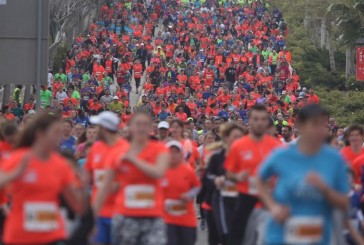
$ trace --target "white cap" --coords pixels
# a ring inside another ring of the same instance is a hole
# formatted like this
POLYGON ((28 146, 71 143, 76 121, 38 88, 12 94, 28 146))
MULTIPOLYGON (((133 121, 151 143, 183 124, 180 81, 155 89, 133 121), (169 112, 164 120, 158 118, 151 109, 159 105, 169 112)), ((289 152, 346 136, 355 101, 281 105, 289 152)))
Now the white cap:
POLYGON ((119 99, 118 96, 114 96, 113 98, 114 100, 118 100, 119 99))
POLYGON ((90 123, 101 126, 102 127, 112 131, 117 131, 119 127, 119 122, 120 124, 119 118, 113 112, 107 111, 103 111, 105 112, 101 112, 99 115, 90 117, 90 123))
POLYGON ((28 113, 28 115, 35 115, 36 113, 36 111, 34 110, 29 110, 28 113))
POLYGON ((166 145, 168 148, 175 147, 181 151, 182 151, 182 146, 180 142, 173 140, 171 141, 169 141, 166 145))
POLYGON ((169 123, 165 121, 161 121, 160 123, 159 121, 158 128, 159 129, 163 129, 161 128, 165 129, 169 129, 169 123))
POLYGON ((282 92, 282 95, 285 95, 286 93, 286 91, 284 89, 282 92))

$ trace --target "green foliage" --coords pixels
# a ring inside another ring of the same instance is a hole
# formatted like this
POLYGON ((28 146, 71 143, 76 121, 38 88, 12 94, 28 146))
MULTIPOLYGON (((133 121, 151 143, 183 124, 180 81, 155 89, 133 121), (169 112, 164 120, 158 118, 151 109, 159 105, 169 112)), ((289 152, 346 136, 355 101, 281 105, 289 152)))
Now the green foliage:
POLYGON ((57 52, 54 58, 53 69, 53 71, 57 72, 59 68, 63 68, 63 61, 66 57, 66 56, 68 49, 67 45, 65 44, 61 44, 63 45, 59 45, 58 49, 57 47, 57 52))
POLYGON ((328 109, 331 115, 336 118, 340 125, 345 126, 349 125, 353 123, 357 123, 364 124, 364 111, 362 107, 364 99, 364 93, 359 91, 345 91, 347 92, 336 90, 332 90, 320 88, 317 91, 320 96, 321 101, 324 106, 328 109))
MULTIPOLYGON (((364 94, 364 83, 357 82, 354 77, 345 78, 345 51, 341 45, 342 43, 334 43, 336 72, 330 71, 329 54, 327 50, 316 48, 312 40, 317 33, 312 33, 304 28, 304 21, 306 13, 310 18, 321 18, 326 12, 329 6, 334 3, 340 3, 355 9, 355 19, 359 12, 363 13, 364 5, 358 5, 354 8, 356 0, 322 0, 318 1, 312 0, 298 0, 294 1, 290 0, 273 0, 275 6, 278 6, 288 24, 289 29, 289 33, 287 41, 289 50, 292 52, 293 61, 292 65, 298 72, 302 81, 302 85, 310 88, 314 88, 320 97, 322 103, 338 121, 342 126, 346 126, 352 123, 359 123, 364 124, 364 112, 363 108, 364 94)), ((334 20, 344 13, 339 11, 333 16, 334 20)), ((359 19, 353 20, 355 22, 364 20, 362 14, 359 19)), ((350 29, 344 37, 351 35, 350 31, 359 31, 350 29)), ((351 18, 350 14, 345 17, 351 18)), ((338 27, 336 31, 341 31, 338 27)), ((340 19, 344 21, 344 17, 340 19)), ((348 19, 347 24, 350 24, 348 19)))

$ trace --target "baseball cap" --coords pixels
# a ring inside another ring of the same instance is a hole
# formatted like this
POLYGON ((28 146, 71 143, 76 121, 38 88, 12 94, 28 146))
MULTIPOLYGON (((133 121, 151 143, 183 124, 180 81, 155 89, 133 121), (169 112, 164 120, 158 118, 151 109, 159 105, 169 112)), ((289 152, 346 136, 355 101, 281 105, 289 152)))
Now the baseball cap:
POLYGON ((284 89, 282 92, 282 95, 285 95, 286 93, 286 91, 284 89))
POLYGON ((34 110, 29 110, 28 113, 28 115, 35 115, 36 113, 36 111, 34 110))
POLYGON ((101 112, 99 115, 90 117, 90 123, 101 126, 102 127, 112 131, 118 131, 120 121, 119 120, 118 116, 112 112, 108 111, 103 111, 105 112, 101 112))
POLYGON ((118 96, 114 96, 113 98, 114 100, 118 100, 119 99, 118 96))
POLYGON ((161 121, 160 123, 159 121, 158 128, 159 129, 169 129, 169 123, 165 121, 161 121))
POLYGON ((182 146, 180 142, 173 140, 171 141, 170 141, 165 145, 169 148, 175 147, 176 148, 180 151, 182 151, 182 146))

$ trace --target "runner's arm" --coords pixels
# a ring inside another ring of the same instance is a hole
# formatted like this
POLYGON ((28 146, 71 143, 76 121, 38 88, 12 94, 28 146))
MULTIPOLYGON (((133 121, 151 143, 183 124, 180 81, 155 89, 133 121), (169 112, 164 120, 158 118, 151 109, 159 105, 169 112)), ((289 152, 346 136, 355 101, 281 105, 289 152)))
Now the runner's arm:
POLYGON ((260 198, 266 206, 268 210, 272 210, 276 203, 272 197, 271 193, 267 190, 269 190, 269 186, 268 183, 259 177, 258 176, 256 181, 257 189, 260 198))
POLYGON ((74 185, 68 185, 63 191, 63 195, 67 203, 71 208, 71 209, 77 213, 81 214, 81 215, 85 213, 87 208, 87 194, 84 189, 83 187, 79 187, 74 185))
POLYGON ((113 180, 115 176, 115 171, 108 169, 105 174, 105 178, 103 182, 103 185, 97 190, 95 200, 93 204, 92 204, 95 216, 96 215, 98 215, 99 211, 104 203, 105 200, 108 195, 108 194, 112 192, 113 184, 113 180))
POLYGON ((133 157, 132 159, 128 159, 133 162, 136 167, 150 177, 158 179, 163 177, 167 168, 168 164, 168 158, 169 158, 168 154, 164 153, 158 156, 155 166, 143 160, 133 157))

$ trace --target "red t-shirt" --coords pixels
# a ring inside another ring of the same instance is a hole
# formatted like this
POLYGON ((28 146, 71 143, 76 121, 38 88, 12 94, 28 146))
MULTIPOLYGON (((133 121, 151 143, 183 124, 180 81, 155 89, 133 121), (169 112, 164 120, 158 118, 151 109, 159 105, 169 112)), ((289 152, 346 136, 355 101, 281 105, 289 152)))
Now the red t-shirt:
MULTIPOLYGON (((128 142, 122 139, 119 139, 114 146, 110 146, 101 141, 94 143, 91 148, 87 157, 84 167, 87 172, 89 172, 92 177, 92 196, 91 198, 92 202, 95 200, 96 194, 99 188, 101 187, 105 177, 106 169, 106 160, 109 156, 110 151, 117 148, 120 155, 128 150, 129 146, 128 142)), ((100 211, 100 216, 103 217, 111 218, 113 214, 115 204, 116 192, 108 196, 105 201, 103 206, 100 211)))
MULTIPOLYGON (((125 215, 123 216, 138 217, 161 217, 163 212, 163 195, 159 179, 151 178, 141 171, 131 162, 125 161, 112 160, 107 163, 110 168, 114 170, 116 174, 116 178, 120 183, 120 188, 116 200, 115 213, 125 215)), ((152 165, 155 164, 159 156, 168 152, 164 144, 162 144, 156 141, 149 141, 145 147, 137 156, 140 159, 152 165)))
MULTIPOLYGON (((66 239, 66 232, 64 222, 60 212, 59 205, 60 196, 67 187, 67 186, 76 184, 76 178, 74 173, 69 164, 61 156, 56 153, 52 153, 48 160, 44 161, 33 157, 29 160, 28 166, 23 175, 9 184, 9 192, 12 198, 12 205, 4 227, 5 228, 3 238, 4 242, 8 244, 29 244, 30 241, 34 244, 45 244, 60 240, 66 239)), ((29 151, 29 149, 21 149, 12 153, 10 159, 2 164, 1 169, 6 173, 13 171, 18 167, 22 160, 29 151)))
POLYGON ((239 173, 243 171, 249 171, 249 176, 247 181, 237 183, 237 190, 241 193, 256 195, 255 176, 258 169, 260 165, 267 156, 275 148, 282 144, 276 139, 270 136, 266 135, 259 141, 254 141, 249 135, 243 137, 235 142, 233 144, 227 157, 225 161, 225 167, 227 171, 235 174, 239 173))
POLYGON ((199 181, 193 169, 186 163, 182 163, 174 168, 170 168, 166 173, 166 175, 162 182, 164 197, 164 219, 167 224, 171 224, 180 226, 191 227, 196 227, 197 223, 196 216, 194 209, 194 201, 185 202, 180 200, 181 196, 191 190, 192 188, 200 186, 199 181))

